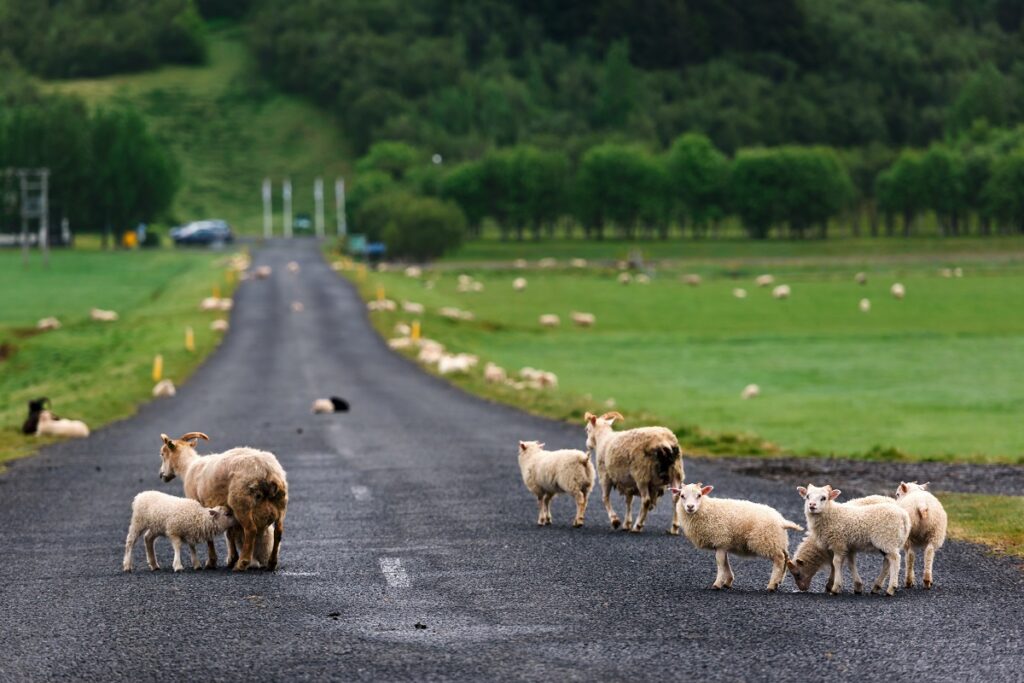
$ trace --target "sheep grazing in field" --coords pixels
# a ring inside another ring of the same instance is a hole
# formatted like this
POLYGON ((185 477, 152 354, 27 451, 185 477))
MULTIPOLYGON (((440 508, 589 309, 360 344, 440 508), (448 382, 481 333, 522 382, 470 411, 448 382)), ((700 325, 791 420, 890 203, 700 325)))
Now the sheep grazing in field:
POLYGON ((446 319, 457 321, 471 321, 475 319, 474 314, 468 311, 462 310, 455 307, 443 307, 439 310, 439 314, 446 319))
POLYGON ((174 397, 176 394, 176 388, 172 380, 168 379, 163 379, 154 385, 152 392, 153 397, 159 398, 162 397, 174 397))
POLYGON ((674 487, 670 490, 677 499, 676 505, 683 533, 696 548, 716 551, 717 570, 712 589, 731 588, 734 576, 729 560, 729 553, 747 556, 759 556, 772 560, 773 566, 767 586, 768 592, 774 592, 784 579, 788 560, 788 529, 803 531, 798 524, 786 519, 774 508, 744 500, 713 498, 709 496, 714 487, 700 484, 689 484, 681 487, 674 487))
POLYGON ((315 414, 330 414, 338 412, 347 412, 350 408, 349 402, 342 398, 335 396, 328 398, 321 398, 314 400, 311 411, 315 414))
POLYGON ((775 279, 773 275, 769 274, 763 274, 755 277, 755 283, 757 287, 767 287, 772 285, 775 283, 775 279))
POLYGON ((618 275, 617 280, 619 284, 627 285, 631 283, 633 278, 631 274, 627 272, 623 272, 618 275))
POLYGON ((519 292, 525 291, 527 287, 527 280, 522 277, 518 277, 514 279, 512 284, 514 291, 519 292))
POLYGON ((201 300, 199 307, 201 311, 216 311, 220 310, 220 297, 206 297, 201 300))
MULTIPOLYGON (((684 472, 679 444, 673 432, 665 427, 646 427, 617 432, 613 431, 613 422, 624 419, 619 412, 609 412, 599 417, 588 412, 586 416, 587 450, 595 452, 597 469, 602 489, 602 499, 613 529, 619 528, 621 522, 610 501, 610 494, 613 487, 626 498, 626 529, 638 533, 642 531, 648 515, 654 508, 668 486, 682 487, 684 472), (636 523, 632 526, 632 501, 638 494, 642 500, 636 523)), ((675 535, 679 533, 678 511, 673 509, 672 524, 669 533, 675 535)))
POLYGON ((44 410, 39 413, 36 432, 36 436, 56 436, 70 438, 87 438, 90 434, 90 430, 84 421, 61 418, 56 418, 49 410, 44 410))
POLYGON ((403 322, 399 322, 394 325, 393 331, 397 334, 403 337, 408 337, 411 333, 411 327, 407 324, 403 322))
POLYGON ((233 300, 229 298, 221 298, 219 302, 219 311, 228 311, 232 310, 233 306, 233 300))
MULTIPOLYGON (((241 528, 230 528, 227 534, 229 553, 228 564, 236 571, 244 571, 253 564, 254 552, 260 565, 272 570, 277 568, 288 499, 287 476, 273 453, 246 447, 200 457, 195 449, 199 439, 209 440, 204 433, 190 432, 176 440, 162 434, 160 477, 167 483, 177 476, 182 478, 185 495, 206 507, 225 505, 231 510, 241 528), (273 538, 270 542, 271 527, 273 538)), ((216 547, 211 539, 207 542, 208 552, 207 567, 214 568, 217 562, 216 547)))
POLYGON ((422 275, 422 269, 418 266, 408 266, 404 271, 405 276, 411 278, 420 278, 422 275))
POLYGON ((558 384, 558 378, 555 373, 526 366, 520 369, 519 376, 529 384, 533 388, 541 389, 546 388, 557 388, 558 384))
POLYGON ((893 297, 901 301, 905 296, 906 292, 905 286, 901 283, 897 282, 892 285, 890 289, 890 292, 893 297))
POLYGON ((759 385, 755 384, 749 384, 741 391, 741 399, 746 400, 758 397, 760 394, 760 390, 759 385))
POLYGON ((394 350, 402 350, 412 348, 415 344, 411 338, 407 337, 398 337, 387 340, 388 347, 394 350))
POLYGON ((211 321, 210 326, 210 330, 217 332, 227 332, 229 328, 229 324, 227 320, 222 319, 219 319, 211 321))
POLYGON ((58 330, 62 326, 59 320, 55 317, 47 317, 41 319, 37 322, 36 329, 43 331, 58 330))
POLYGON ((409 301, 402 301, 401 306, 404 312, 415 315, 422 315, 425 311, 423 304, 409 301))
MULTIPOLYGON (((832 563, 833 553, 820 545, 814 535, 808 531, 804 536, 788 566, 799 591, 809 590, 812 579, 824 565, 829 567, 829 575, 826 585, 826 591, 830 591, 834 582, 835 571, 832 563)), ((853 499, 836 505, 857 506, 880 504, 895 505, 895 500, 885 496, 872 495, 853 499)), ((859 594, 863 589, 863 582, 858 573, 854 553, 847 555, 847 561, 854 583, 854 591, 859 594)))
POLYGON ((303 302, 297 301, 293 301, 290 306, 292 312, 301 312, 305 311, 303 302))
POLYGON ((560 327, 560 317, 555 314, 543 314, 539 316, 539 323, 542 327, 549 328, 560 327))
POLYGON ((528 262, 524 259, 520 259, 513 260, 513 267, 519 269, 524 269, 528 267, 528 262))
POLYGON ((964 273, 963 274, 963 269, 960 267, 956 267, 953 271, 954 277, 958 278, 962 278, 964 273))
POLYGON ((700 275, 691 273, 692 274, 686 274, 682 276, 682 282, 689 286, 696 287, 701 285, 702 279, 700 275))
POLYGON ((437 364, 445 353, 445 347, 438 342, 427 339, 420 340, 420 349, 417 358, 418 362, 428 365, 437 364))
POLYGON ((862 285, 866 285, 868 280, 866 272, 857 272, 854 277, 855 283, 862 285))
POLYGON ((505 383, 508 379, 506 370, 492 362, 488 362, 485 366, 484 371, 484 378, 487 383, 505 383))
POLYGON ((651 280, 650 276, 644 273, 639 273, 633 280, 638 284, 646 285, 650 284, 651 280))
POLYGON ((772 297, 780 300, 789 298, 791 294, 791 290, 790 286, 786 284, 782 284, 777 286, 773 288, 772 293, 772 297))
POLYGON ((367 306, 368 311, 372 312, 393 311, 397 310, 397 304, 393 300, 387 299, 375 300, 368 301, 367 306))
POLYGON ((953 278, 953 270, 950 268, 942 268, 939 272, 942 278, 953 278))
POLYGON ((178 572, 183 570, 181 559, 181 543, 188 544, 194 571, 201 568, 196 549, 196 544, 211 543, 219 535, 236 525, 237 521, 228 506, 205 507, 195 500, 173 496, 157 491, 143 491, 133 499, 131 520, 126 540, 122 571, 129 572, 133 569, 132 552, 139 537, 144 536, 148 565, 154 571, 160 568, 154 552, 154 541, 160 537, 168 537, 174 549, 173 571, 178 572))
POLYGON ((748 293, 747 293, 746 289, 740 288, 734 288, 732 291, 733 296, 738 299, 743 299, 747 298, 748 293))
POLYGON ((557 267, 557 261, 555 258, 547 257, 539 260, 538 263, 538 267, 547 269, 557 267))
POLYGON ((570 312, 570 318, 574 324, 579 327, 592 327, 596 321, 595 315, 591 313, 579 312, 570 312))
POLYGON ((927 490, 928 483, 902 482, 896 491, 897 504, 909 514, 911 521, 911 530, 905 546, 906 554, 905 587, 910 588, 915 586, 914 568, 916 551, 923 552, 923 572, 922 581, 924 588, 929 589, 933 586, 933 565, 935 552, 944 544, 947 526, 947 515, 940 501, 927 490))
POLYGON ((454 374, 463 374, 467 373, 478 364, 479 360, 477 356, 470 354, 461 353, 457 354, 443 354, 438 361, 438 372, 443 375, 454 374))
POLYGON ((886 594, 892 596, 897 591, 900 562, 900 551, 904 546, 910 533, 911 523, 908 513, 897 506, 883 505, 849 506, 836 504, 835 500, 842 492, 828 485, 820 487, 810 485, 797 488, 798 492, 805 502, 805 514, 810 532, 816 537, 818 545, 833 553, 834 580, 829 592, 835 594, 841 593, 843 581, 842 568, 849 555, 861 551, 876 550, 884 555, 885 561, 872 589, 872 593, 879 591, 888 572, 889 578, 886 594))
POLYGON ((90 318, 95 321, 106 322, 113 322, 119 319, 118 313, 114 311, 95 308, 90 309, 90 318))
POLYGON ((571 267, 576 268, 583 268, 587 267, 588 263, 586 259, 580 258, 573 258, 570 262, 571 267))
MULTIPOLYGON (((50 403, 50 399, 46 397, 42 397, 28 401, 28 415, 22 426, 22 433, 26 435, 34 435, 37 433, 39 420, 41 413, 47 410, 46 406, 50 403)), ((52 419, 59 419, 57 416, 50 413, 52 419)))
POLYGON ((272 266, 263 265, 258 267, 254 271, 254 276, 258 279, 267 279, 271 276, 272 272, 272 266))
POLYGON ((588 498, 594 484, 595 470, 587 454, 581 451, 568 449, 553 451, 544 450, 545 444, 535 441, 520 441, 518 459, 522 477, 527 489, 537 497, 539 510, 537 525, 542 526, 552 524, 550 505, 555 495, 566 492, 576 500, 576 513, 573 523, 574 528, 583 527, 588 498))

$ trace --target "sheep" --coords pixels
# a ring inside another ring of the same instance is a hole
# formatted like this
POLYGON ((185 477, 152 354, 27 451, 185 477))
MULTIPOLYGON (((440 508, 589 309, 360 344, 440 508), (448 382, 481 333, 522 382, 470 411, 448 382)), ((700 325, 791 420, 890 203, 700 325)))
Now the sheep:
POLYGON ((387 340, 388 347, 394 350, 403 350, 412 348, 415 344, 410 337, 397 337, 387 340))
MULTIPOLYGON (((231 528, 227 534, 229 553, 228 564, 236 571, 245 571, 253 564, 254 552, 260 566, 273 570, 277 568, 288 499, 286 474, 273 454, 248 447, 232 449, 221 453, 200 457, 195 449, 199 439, 210 439, 202 432, 189 432, 176 440, 162 434, 160 477, 167 483, 177 476, 182 478, 185 495, 207 507, 228 505, 241 528, 231 528)), ((208 551, 207 568, 215 568, 217 561, 216 547, 211 539, 207 543, 208 551)))
POLYGON ((221 319, 215 319, 210 324, 210 330, 217 332, 227 332, 229 328, 229 324, 227 320, 221 319))
POLYGON ((544 388, 557 388, 558 384, 558 378, 554 373, 529 367, 524 367, 519 372, 519 376, 535 388, 541 389, 544 388))
POLYGON ((446 319, 457 321, 471 321, 475 319, 475 316, 471 312, 462 310, 455 307, 443 307, 439 309, 439 314, 446 319))
MULTIPOLYGON (((602 489, 602 499, 613 529, 619 528, 621 522, 610 501, 610 494, 613 487, 626 498, 626 514, 625 529, 635 533, 642 532, 648 514, 656 505, 668 485, 680 487, 684 479, 684 472, 679 444, 673 432, 665 427, 647 427, 615 432, 612 426, 615 421, 624 419, 619 412, 609 412, 599 417, 589 412, 585 414, 588 452, 595 451, 597 469, 602 489), (632 502, 635 495, 640 495, 641 503, 636 523, 632 526, 632 502)), ((673 509, 672 524, 669 533, 676 536, 679 532, 678 510, 673 509)))
POLYGON ((397 334, 403 337, 408 337, 411 333, 411 327, 407 323, 399 322, 394 325, 393 331, 397 334))
POLYGON ((296 273, 296 274, 300 272, 301 268, 298 262, 294 261, 289 261, 286 267, 288 271, 292 273, 296 273))
MULTIPOLYGON (((28 415, 22 426, 22 433, 26 435, 34 435, 37 433, 40 414, 46 410, 46 406, 50 403, 50 399, 46 397, 41 397, 28 401, 28 415)), ((52 419, 59 419, 57 416, 50 413, 52 419)))
POLYGON ((304 312, 304 304, 299 301, 293 301, 290 306, 291 310, 294 312, 304 312))
POLYGON ((487 383, 503 383, 507 381, 507 373, 504 368, 497 365, 492 362, 488 362, 485 366, 484 371, 484 378, 487 383))
POLYGON ((866 285, 868 280, 865 272, 857 272, 854 277, 855 283, 862 285, 866 285))
POLYGON ((732 291, 733 296, 738 299, 743 299, 747 298, 747 293, 746 289, 742 288, 734 288, 732 291))
POLYGON ((715 488, 698 483, 672 488, 671 492, 677 499, 676 503, 683 533, 697 549, 715 550, 717 569, 716 578, 711 587, 716 590, 732 587, 734 575, 728 559, 729 552, 747 556, 755 555, 772 560, 773 566, 767 588, 768 592, 775 592, 784 579, 788 560, 788 529, 803 531, 802 527, 784 517, 774 508, 744 500, 711 498, 709 494, 715 488))
POLYGON ((60 329, 62 325, 56 317, 48 317, 40 319, 37 323, 36 328, 41 331, 47 331, 60 329))
POLYGON ((789 285, 785 284, 777 286, 773 288, 772 293, 772 297, 780 300, 789 298, 791 293, 791 289, 789 285))
POLYGON ((204 507, 196 500, 178 497, 152 490, 139 493, 133 500, 131 520, 126 539, 122 571, 131 572, 133 568, 132 551, 139 537, 144 535, 148 565, 153 572, 160 568, 154 552, 154 541, 160 537, 168 537, 174 548, 173 570, 178 573, 184 569, 181 560, 181 546, 183 542, 189 546, 194 571, 201 568, 195 544, 212 542, 215 537, 225 532, 237 522, 228 506, 204 507))
POLYGON ((49 410, 44 410, 39 413, 36 436, 56 436, 74 438, 87 438, 90 434, 90 430, 84 421, 61 418, 56 418, 49 410))
POLYGON ((582 258, 574 258, 569 261, 572 268, 585 268, 588 264, 587 260, 582 258))
POLYGON ((553 268, 557 266, 557 261, 555 258, 547 257, 539 260, 538 263, 538 267, 547 269, 548 268, 553 268))
POLYGON ((199 307, 200 311, 213 311, 220 310, 220 298, 211 296, 212 297, 206 297, 201 300, 199 307))
POLYGON ((527 287, 527 280, 522 277, 518 277, 514 279, 512 284, 514 291, 519 292, 525 291, 527 287))
POLYGON ((403 311, 410 314, 421 315, 425 313, 425 308, 423 304, 410 301, 402 301, 401 306, 403 311))
POLYGON ((254 274, 257 279, 267 279, 271 276, 272 272, 272 266, 263 265, 258 267, 254 270, 254 274))
POLYGON ((570 314, 570 318, 575 325, 579 327, 592 327, 596 321, 595 315, 591 313, 573 311, 570 314))
POLYGON ((645 285, 650 284, 651 280, 650 276, 644 273, 641 273, 636 276, 634 280, 637 284, 641 284, 645 285))
POLYGON ((871 304, 870 300, 866 298, 862 298, 859 302, 858 307, 861 312, 866 313, 870 312, 871 308, 871 304))
POLYGON ((520 441, 518 459, 523 481, 529 491, 537 497, 539 509, 537 525, 542 526, 553 524, 549 505, 554 496, 560 493, 572 494, 576 502, 576 513, 572 527, 583 527, 588 498, 594 484, 595 470, 587 454, 579 450, 567 449, 552 451, 544 450, 545 444, 535 441, 520 441))
POLYGON ((901 283, 897 282, 892 285, 890 289, 890 292, 893 297, 901 301, 905 296, 906 292, 905 286, 901 283))
POLYGON ((478 357, 471 354, 460 353, 458 354, 443 354, 438 361, 438 372, 443 375, 461 373, 467 373, 478 364, 478 357))
POLYGON ((560 317, 555 314, 541 314, 538 319, 540 326, 547 328, 552 328, 560 326, 560 317))
POLYGON ((617 280, 619 284, 626 285, 630 284, 632 281, 632 275, 627 272, 623 272, 618 275, 617 280))
POLYGON ((435 364, 439 362, 445 351, 445 346, 433 340, 425 339, 420 340, 420 350, 417 359, 421 363, 429 365, 435 364))
POLYGON ((118 313, 114 311, 95 308, 90 309, 90 316, 92 320, 103 322, 113 322, 119 319, 118 313))
MULTIPOLYGON (((849 554, 864 550, 878 550, 886 557, 871 592, 880 590, 887 572, 889 576, 889 584, 885 595, 892 596, 897 590, 900 561, 900 550, 906 542, 910 532, 911 524, 908 512, 896 506, 884 505, 870 505, 855 507, 839 505, 834 501, 842 492, 829 486, 819 487, 810 484, 806 487, 798 487, 798 492, 805 501, 805 513, 810 532, 816 537, 818 544, 833 553, 833 569, 836 575, 829 593, 838 594, 842 589, 842 567, 849 554)), ((855 588, 858 577, 854 576, 855 588)))
POLYGON ((956 278, 962 278, 964 273, 962 267, 958 267, 954 268, 953 273, 956 278))
POLYGON ((897 504, 911 516, 911 530, 905 545, 906 555, 905 586, 909 589, 915 585, 914 567, 916 550, 923 550, 924 564, 922 580, 924 588, 929 589, 934 585, 932 571, 935 552, 944 545, 947 525, 947 515, 940 501, 927 490, 928 483, 902 482, 896 491, 897 504))
POLYGON ((757 287, 766 287, 770 286, 774 284, 775 280, 774 276, 770 274, 763 274, 755 277, 755 283, 757 287))
POLYGON ((953 278, 953 270, 949 268, 943 268, 939 271, 942 278, 953 278))
POLYGON ((404 273, 406 277, 413 278, 420 278, 422 275, 422 269, 418 266, 410 266, 405 269, 404 273))
POLYGON ((700 275, 690 273, 692 274, 686 274, 682 276, 682 280, 684 284, 694 287, 700 286, 702 282, 702 279, 700 275))
POLYGON ((519 269, 524 269, 528 267, 528 262, 524 259, 520 258, 513 261, 513 267, 519 269))
POLYGON ((375 300, 377 299, 367 302, 367 308, 369 312, 388 311, 394 311, 398 308, 396 304, 393 300, 387 299, 375 300))
POLYGON ((233 300, 229 298, 221 298, 219 302, 219 311, 228 311, 232 310, 233 306, 233 300))
POLYGON ((176 395, 176 388, 172 380, 168 379, 163 379, 154 386, 152 392, 153 397, 172 397, 176 395))
POLYGON ((347 412, 350 408, 349 402, 342 398, 335 396, 328 398, 322 398, 314 400, 311 411, 315 414, 328 414, 338 412, 347 412))
POLYGON ((741 391, 741 399, 748 400, 760 396, 760 390, 759 385, 755 384, 749 384, 741 391))
MULTIPOLYGON (((834 581, 835 571, 832 564, 833 554, 828 550, 819 545, 815 536, 808 532, 804 536, 793 557, 787 564, 799 591, 808 591, 812 580, 822 566, 827 564, 829 568, 829 575, 826 585, 826 591, 830 590, 834 581)), ((895 501, 889 497, 877 495, 872 495, 853 499, 836 505, 858 506, 878 504, 885 504, 894 505, 895 501)), ((857 570, 854 554, 850 554, 847 561, 854 581, 854 588, 856 593, 860 593, 863 587, 863 583, 857 570)))

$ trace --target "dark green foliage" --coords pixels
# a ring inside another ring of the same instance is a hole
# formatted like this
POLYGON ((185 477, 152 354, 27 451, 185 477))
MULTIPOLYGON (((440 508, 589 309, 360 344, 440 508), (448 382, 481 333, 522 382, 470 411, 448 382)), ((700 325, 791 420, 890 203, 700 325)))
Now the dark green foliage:
POLYGON ((605 224, 612 224, 624 237, 631 238, 639 227, 647 228, 662 227, 666 217, 665 208, 667 176, 662 165, 642 148, 608 143, 591 148, 582 158, 576 180, 576 193, 577 215, 587 233, 602 237, 605 224))
POLYGON ((466 218, 456 204, 429 197, 422 197, 399 191, 377 195, 362 207, 358 218, 361 229, 371 241, 383 240, 387 246, 389 257, 422 261, 434 259, 459 246, 464 238, 466 229, 466 218))
POLYGON ((1007 156, 998 159, 993 163, 991 176, 984 189, 984 196, 987 203, 988 213, 998 219, 1005 225, 1010 227, 1016 232, 1024 232, 1024 150, 1018 150, 1007 156))
POLYGON ((671 195, 679 201, 682 215, 692 223, 695 235, 703 233, 709 223, 719 220, 727 215, 727 194, 730 168, 728 159, 711 142, 705 135, 690 133, 677 138, 668 152, 667 167, 671 195))

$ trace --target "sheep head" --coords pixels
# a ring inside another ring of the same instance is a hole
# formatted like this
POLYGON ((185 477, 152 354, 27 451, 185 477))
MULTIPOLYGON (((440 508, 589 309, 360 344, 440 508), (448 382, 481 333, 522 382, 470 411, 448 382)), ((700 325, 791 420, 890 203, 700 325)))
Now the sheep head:
POLYGON ((208 436, 200 432, 190 432, 183 435, 178 439, 172 439, 166 434, 162 433, 161 438, 163 442, 160 453, 161 459, 160 476, 165 483, 171 481, 177 474, 175 467, 178 454, 188 450, 194 452, 198 439, 209 440, 208 436))
POLYGON ((624 420, 623 416, 619 413, 614 411, 605 413, 599 417, 589 412, 585 414, 587 438, 586 446, 588 451, 596 448, 596 434, 599 427, 607 427, 610 429, 615 420, 624 420))

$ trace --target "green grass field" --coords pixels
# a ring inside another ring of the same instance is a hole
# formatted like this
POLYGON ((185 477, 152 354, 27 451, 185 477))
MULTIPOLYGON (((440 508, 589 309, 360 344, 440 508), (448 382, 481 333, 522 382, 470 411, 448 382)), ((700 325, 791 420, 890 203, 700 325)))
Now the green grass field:
POLYGON ((0 291, 6 292, 0 314, 0 343, 5 351, 0 362, 0 394, 6 398, 0 408, 0 462, 26 454, 44 440, 20 434, 28 399, 49 396, 58 415, 83 419, 93 428, 131 414, 139 403, 148 399, 153 385, 151 374, 154 354, 164 356, 164 376, 180 384, 218 343, 219 335, 209 330, 209 322, 220 314, 198 311, 198 302, 218 285, 224 295, 230 287, 225 281, 224 254, 153 251, 108 253, 54 250, 50 270, 43 269, 35 253, 28 269, 22 268, 19 252, 0 252, 0 291), (93 307, 117 310, 121 320, 110 324, 91 321, 88 312, 93 307), (59 330, 37 333, 35 323, 46 316, 57 316, 64 326, 59 330), (185 326, 194 327, 196 352, 185 351, 185 326))
MULTIPOLYGON (((371 273, 362 286, 369 297, 381 286, 390 298, 426 303, 424 335, 514 370, 529 365, 557 373, 561 388, 550 396, 535 397, 485 386, 477 377, 468 379, 471 389, 557 417, 572 417, 586 406, 601 411, 609 398, 628 417, 642 413, 693 435, 691 443, 711 451, 770 452, 884 458, 1024 462, 1024 430, 1019 429, 1024 400, 1019 380, 1024 370, 1024 274, 1019 251, 1004 248, 1001 259, 971 263, 964 278, 940 278, 937 267, 949 263, 948 256, 877 260, 869 253, 852 259, 873 263, 866 287, 853 283, 854 267, 814 258, 772 270, 778 281, 792 285, 793 297, 780 302, 752 283, 760 269, 734 256, 657 271, 650 285, 619 285, 612 270, 511 270, 466 268, 427 275, 437 283, 432 290, 399 273, 371 273), (437 308, 450 304, 476 313, 474 322, 451 322, 438 317, 437 308), (456 293, 456 273, 465 271, 486 284, 482 293, 456 293), (568 321, 571 310, 594 312, 598 322, 593 329, 574 328, 568 321), (542 330, 536 320, 541 313, 558 313, 564 322, 558 330, 542 330), (679 280, 682 272, 702 272, 704 285, 690 288, 679 280), (900 302, 889 295, 889 286, 897 280, 906 284, 908 296, 900 302), (739 394, 748 383, 759 384, 762 396, 743 402, 739 394), (518 274, 528 277, 528 290, 514 294, 510 283, 518 274), (869 314, 857 310, 862 296, 873 302, 869 314), (748 299, 733 298, 733 287, 747 288, 748 299)), ((408 314, 374 314, 383 332, 408 314)))
POLYGON ((1024 497, 1016 496, 996 496, 969 494, 939 493, 939 497, 949 516, 949 525, 948 532, 951 537, 985 544, 1000 552, 1024 557, 1024 525, 1020 524, 1024 516, 1024 497))

